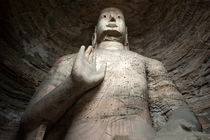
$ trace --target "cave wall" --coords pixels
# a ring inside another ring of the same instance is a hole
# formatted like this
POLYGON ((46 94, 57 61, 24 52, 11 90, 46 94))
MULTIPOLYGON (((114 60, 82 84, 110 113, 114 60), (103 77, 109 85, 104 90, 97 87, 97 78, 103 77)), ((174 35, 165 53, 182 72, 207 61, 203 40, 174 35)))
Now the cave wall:
POLYGON ((76 53, 82 44, 89 45, 91 42, 91 38, 101 9, 112 6, 120 8, 124 12, 128 28, 130 49, 143 55, 157 59, 163 62, 169 73, 192 110, 193 110, 201 123, 204 131, 210 133, 210 96, 209 92, 210 88, 209 80, 210 66, 210 0, 111 0, 51 0, 2 0, 0 3, 0 63, 0 75, 1 79, 0 88, 0 135, 6 139, 16 130, 20 117, 32 96, 36 88, 44 78, 56 59, 63 55, 70 53, 76 53))

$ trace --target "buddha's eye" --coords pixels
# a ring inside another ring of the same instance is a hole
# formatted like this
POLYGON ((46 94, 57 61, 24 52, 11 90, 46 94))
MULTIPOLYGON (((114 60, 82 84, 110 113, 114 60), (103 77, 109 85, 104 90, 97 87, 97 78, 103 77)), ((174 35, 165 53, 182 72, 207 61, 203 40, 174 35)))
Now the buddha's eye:
POLYGON ((119 15, 118 18, 121 18, 119 15))
POLYGON ((106 15, 103 15, 104 18, 106 18, 106 15))

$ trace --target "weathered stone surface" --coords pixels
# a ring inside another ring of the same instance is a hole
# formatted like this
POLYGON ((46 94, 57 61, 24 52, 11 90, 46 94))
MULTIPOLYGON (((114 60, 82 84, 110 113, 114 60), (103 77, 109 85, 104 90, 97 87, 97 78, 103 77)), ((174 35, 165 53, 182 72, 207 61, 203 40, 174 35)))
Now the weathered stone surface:
POLYGON ((178 88, 184 96, 189 105, 196 114, 202 124, 204 131, 210 133, 210 96, 209 92, 210 88, 209 79, 210 71, 209 67, 210 61, 210 0, 186 0, 188 1, 176 0, 167 1, 161 0, 154 1, 152 0, 120 0, 110 0, 102 1, 88 0, 88 2, 84 0, 67 0, 63 1, 55 0, 34 0, 30 1, 22 0, 18 0, 8 1, 4 0, 0 2, 0 46, 1 50, 0 55, 1 60, 0 75, 1 79, 0 88, 0 132, 1 138, 7 139, 15 130, 21 115, 34 92, 34 90, 43 79, 56 59, 65 54, 77 52, 80 46, 83 44, 87 45, 91 43, 91 38, 100 10, 106 7, 114 6, 120 8, 125 13, 128 29, 130 46, 131 50, 162 61, 165 65, 178 88))

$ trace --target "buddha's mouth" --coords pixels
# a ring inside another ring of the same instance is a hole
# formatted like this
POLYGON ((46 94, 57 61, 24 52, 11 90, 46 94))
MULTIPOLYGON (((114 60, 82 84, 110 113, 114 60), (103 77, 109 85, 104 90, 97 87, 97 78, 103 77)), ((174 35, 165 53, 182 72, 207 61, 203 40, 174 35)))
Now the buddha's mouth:
POLYGON ((112 28, 119 27, 117 25, 113 23, 109 23, 109 24, 105 26, 107 27, 111 27, 112 28))

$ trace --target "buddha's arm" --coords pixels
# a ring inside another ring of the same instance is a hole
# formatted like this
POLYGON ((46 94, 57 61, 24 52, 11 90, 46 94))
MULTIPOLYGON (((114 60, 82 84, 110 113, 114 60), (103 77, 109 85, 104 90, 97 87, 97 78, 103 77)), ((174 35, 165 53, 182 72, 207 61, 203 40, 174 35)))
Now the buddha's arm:
POLYGON ((98 85, 103 79, 105 72, 105 67, 101 67, 101 69, 97 71, 95 67, 95 63, 93 61, 92 56, 92 48, 90 47, 85 51, 84 45, 80 50, 75 59, 71 58, 67 59, 60 59, 58 63, 54 66, 50 72, 49 76, 45 82, 41 86, 37 93, 26 110, 22 118, 21 123, 21 128, 25 131, 29 132, 35 129, 44 122, 48 122, 48 126, 52 124, 57 121, 74 102, 86 91, 98 85))
POLYGON ((24 129, 24 131, 30 131, 36 128, 42 123, 45 121, 49 122, 47 123, 52 123, 56 121, 65 111, 74 101, 79 95, 82 91, 76 89, 79 89, 78 86, 73 83, 70 76, 69 76, 72 67, 73 61, 72 57, 71 56, 68 60, 64 57, 60 59, 59 59, 50 71, 47 78, 42 83, 35 94, 25 112, 21 120, 21 129, 24 129), (65 67, 68 70, 64 70, 65 67))
POLYGON ((164 123, 167 122, 166 125, 171 125, 173 124, 178 126, 176 127, 185 127, 186 129, 199 130, 201 129, 200 125, 197 120, 195 116, 189 109, 184 101, 182 96, 180 92, 176 89, 176 87, 173 82, 172 82, 168 76, 167 72, 162 63, 156 60, 150 59, 149 59, 146 64, 148 77, 148 89, 149 97, 150 109, 151 115, 153 119, 154 127, 158 128, 159 127, 163 126, 164 123))

